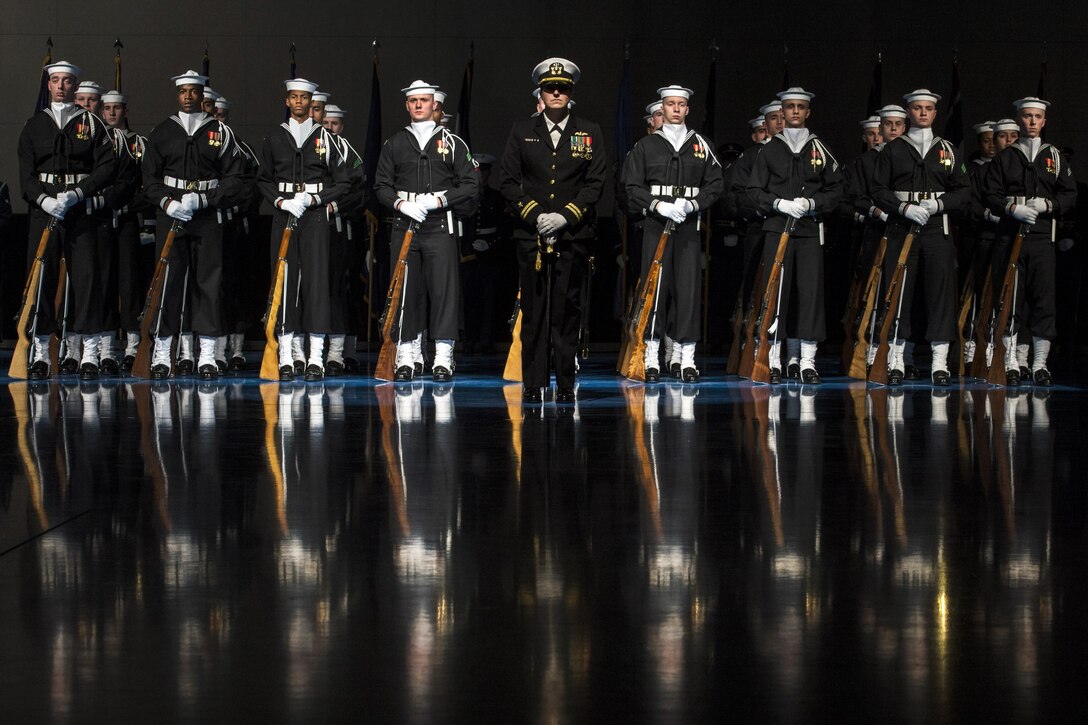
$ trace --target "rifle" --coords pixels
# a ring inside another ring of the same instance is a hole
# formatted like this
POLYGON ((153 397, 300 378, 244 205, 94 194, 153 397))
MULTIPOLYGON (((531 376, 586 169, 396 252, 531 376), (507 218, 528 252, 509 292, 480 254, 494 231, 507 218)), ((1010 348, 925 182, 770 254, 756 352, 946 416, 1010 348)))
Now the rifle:
POLYGON ((633 312, 634 316, 628 329, 626 351, 626 360, 621 360, 621 374, 632 380, 645 381, 645 336, 647 325, 651 327, 651 335, 656 324, 656 318, 661 280, 660 276, 663 256, 667 242, 673 232, 675 225, 671 218, 665 224, 647 273, 636 296, 638 305, 633 312))
POLYGON ((59 364, 69 356, 67 326, 69 304, 70 282, 67 272, 66 257, 62 254, 60 259, 56 294, 54 298, 54 310, 62 309, 60 329, 57 333, 50 336, 49 353, 51 371, 60 371, 59 364))
POLYGON ((291 237, 297 226, 298 219, 290 214, 283 232, 278 250, 276 268, 269 294, 265 315, 263 319, 266 340, 259 375, 261 379, 279 381, 279 346, 277 332, 277 324, 281 308, 284 309, 284 319, 286 311, 283 307, 288 279, 288 263, 286 259, 290 244, 291 237))
POLYGON ((993 310, 992 276, 989 263, 987 265, 985 280, 981 295, 976 294, 972 315, 968 319, 968 327, 969 333, 965 333, 965 339, 974 338, 976 342, 976 353, 971 365, 970 375, 975 378, 984 379, 988 374, 988 367, 985 354, 988 342, 988 325, 979 322, 990 320, 993 310))
POLYGON ((175 220, 172 224, 159 255, 140 319, 140 339, 131 371, 132 376, 146 378, 150 375, 151 350, 154 338, 158 335, 165 304, 164 298, 165 288, 169 274, 169 258, 176 236, 183 228, 180 220, 175 220), (152 323, 155 327, 155 336, 151 334, 152 323))
POLYGON ((790 217, 781 233, 765 290, 763 294, 759 313, 754 327, 752 340, 754 344, 751 356, 751 371, 749 377, 754 382, 770 383, 769 355, 770 347, 768 336, 774 320, 776 338, 780 314, 778 309, 782 290, 782 272, 787 244, 797 220, 790 217))
POLYGON ((885 234, 881 239, 876 250, 864 290, 855 308, 855 319, 849 331, 847 342, 850 347, 850 354, 846 361, 847 376, 860 380, 866 380, 868 373, 868 354, 872 345, 876 310, 887 247, 887 235, 885 234))
POLYGON ((633 296, 626 300, 626 307, 621 322, 621 330, 620 349, 616 365, 616 372, 620 374, 624 374, 624 368, 628 359, 630 343, 627 333, 628 329, 633 323, 632 317, 634 306, 634 300, 638 296, 637 292, 641 289, 642 282, 641 278, 636 281, 636 295, 633 296))
POLYGON ((521 354, 522 350, 521 340, 522 312, 520 305, 521 290, 519 289, 515 304, 513 313, 508 321, 511 329, 512 339, 502 377, 506 380, 514 382, 523 382, 521 354))
POLYGON ((888 354, 893 337, 897 333, 902 312, 903 288, 907 262, 914 238, 920 229, 919 225, 912 223, 904 240, 895 271, 887 287, 885 298, 875 325, 879 330, 879 341, 874 360, 870 369, 868 377, 868 381, 886 385, 888 381, 888 354), (890 314, 893 303, 896 307, 894 317, 890 314))
POLYGON ((36 334, 41 298, 41 279, 44 267, 44 257, 49 241, 59 222, 56 217, 51 217, 41 236, 25 283, 22 302, 16 324, 18 339, 13 354, 8 373, 10 377, 18 379, 27 379, 28 373, 31 338, 36 334))
MULTIPOLYGON (((734 337, 726 370, 726 374, 735 374, 745 377, 751 376, 752 366, 752 357, 743 355, 753 337, 756 317, 753 313, 757 306, 758 292, 755 282, 763 277, 764 265, 761 258, 753 277, 747 308, 740 307, 737 312, 737 318, 734 322, 734 337)), ((738 305, 743 305, 744 281, 743 276, 741 288, 738 294, 738 305)))
POLYGON ((1018 283, 1018 262, 1023 241, 1028 225, 1021 224, 1013 241, 997 307, 992 317, 990 336, 993 346, 993 351, 986 380, 991 384, 1004 385, 1007 381, 1005 375, 1005 356, 1007 352, 1003 337, 1010 324, 1010 318, 1014 318, 1018 283))
POLYGON ((592 279, 595 272, 595 258, 591 255, 587 261, 587 275, 582 290, 582 299, 578 340, 578 356, 585 361, 589 355, 589 314, 592 296, 592 279))
POLYGON ((374 377, 379 380, 392 381, 394 377, 394 365, 397 343, 392 336, 394 324, 403 318, 403 307, 406 293, 407 257, 418 224, 412 221, 405 233, 398 256, 393 268, 384 310, 380 319, 383 341, 375 368, 374 377))

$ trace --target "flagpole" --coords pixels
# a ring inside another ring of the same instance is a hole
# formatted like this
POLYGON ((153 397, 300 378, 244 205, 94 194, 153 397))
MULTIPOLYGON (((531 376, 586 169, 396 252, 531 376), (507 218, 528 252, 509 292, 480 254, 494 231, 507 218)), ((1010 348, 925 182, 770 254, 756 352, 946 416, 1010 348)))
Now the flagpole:
POLYGON ((122 83, 122 65, 121 50, 123 46, 118 36, 114 41, 115 55, 114 61, 115 67, 115 73, 114 90, 120 93, 123 92, 122 83))

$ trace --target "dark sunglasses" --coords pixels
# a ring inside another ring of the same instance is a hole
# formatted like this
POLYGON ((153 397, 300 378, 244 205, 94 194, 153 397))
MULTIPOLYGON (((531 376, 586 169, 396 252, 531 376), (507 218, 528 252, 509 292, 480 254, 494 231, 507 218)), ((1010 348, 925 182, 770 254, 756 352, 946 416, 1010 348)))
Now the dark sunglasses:
POLYGON ((542 86, 542 92, 550 94, 554 94, 557 93, 569 96, 572 90, 572 86, 568 84, 550 83, 542 86))

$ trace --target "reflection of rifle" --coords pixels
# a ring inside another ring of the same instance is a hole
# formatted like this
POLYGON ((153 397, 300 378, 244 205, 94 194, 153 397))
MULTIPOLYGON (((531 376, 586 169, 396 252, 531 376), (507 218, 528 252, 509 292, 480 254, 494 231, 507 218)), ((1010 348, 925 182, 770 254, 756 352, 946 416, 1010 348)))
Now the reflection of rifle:
POLYGON ((586 278, 582 287, 582 294, 580 322, 578 338, 578 356, 585 361, 589 355, 589 314, 592 296, 592 281, 595 270, 595 258, 591 255, 587 261, 586 278))
POLYGON ((43 231, 33 259, 24 289, 23 298, 16 325, 18 340, 14 350, 8 374, 14 378, 26 380, 28 373, 31 338, 37 333, 37 324, 41 298, 41 281, 44 265, 44 256, 50 239, 59 222, 55 217, 51 217, 47 226, 43 231))
POLYGON ((169 274, 169 258, 175 238, 182 228, 181 221, 174 221, 167 235, 158 259, 145 301, 144 308, 140 318, 140 333, 137 351, 131 372, 133 376, 147 378, 150 372, 151 348, 153 343, 152 324, 157 337, 161 322, 164 305, 164 293, 169 274))
POLYGON ((502 377, 506 381, 519 382, 523 381, 521 356, 522 350, 521 340, 522 312, 520 305, 521 290, 519 289, 513 313, 508 321, 511 327, 512 339, 502 377))
POLYGON ((405 233, 398 256, 393 268, 384 311, 380 321, 382 328, 383 341, 374 373, 376 379, 391 381, 394 376, 394 364, 397 342, 393 338, 393 326, 400 321, 403 316, 404 299, 407 292, 406 282, 407 270, 407 256, 417 225, 414 221, 409 226, 405 233))
POLYGON ((777 339, 778 326, 780 315, 779 307, 783 282, 782 273, 787 244, 797 220, 790 216, 781 234, 763 295, 752 339, 751 370, 749 378, 754 382, 768 383, 770 379, 769 359, 771 327, 775 328, 774 334, 777 339))
POLYGON ((286 258, 289 249, 291 236, 297 226, 297 218, 290 214, 282 234, 278 252, 275 272, 270 290, 264 320, 266 342, 259 375, 264 380, 279 380, 279 346, 277 334, 277 324, 281 308, 284 308, 284 321, 286 317, 286 310, 283 306, 285 301, 288 272, 288 264, 286 258))
POLYGON ((665 224, 646 276, 636 297, 638 301, 631 324, 628 330, 627 359, 621 361, 622 368, 621 373, 628 378, 641 381, 645 381, 645 336, 648 325, 652 334, 655 325, 659 300, 661 262, 668 240, 673 232, 675 224, 669 219, 665 224))
POLYGON ((751 364, 745 366, 746 361, 750 363, 750 357, 742 355, 751 342, 756 317, 753 313, 756 306, 758 292, 754 282, 762 278, 764 266, 761 258, 756 270, 746 307, 744 296, 746 279, 742 276, 741 283, 733 319, 733 340, 726 369, 726 375, 739 374, 746 371, 747 376, 751 374, 751 364))
POLYGON ((850 327, 847 342, 851 352, 846 360, 847 373, 850 377, 864 381, 867 377, 868 354, 872 346, 874 327, 874 318, 880 287, 887 244, 887 234, 881 238, 875 253, 865 286, 854 307, 855 316, 850 327))
POLYGON ((868 375, 868 381, 886 385, 888 381, 888 354, 892 341, 897 335, 902 312, 902 304, 907 262, 914 238, 920 229, 919 225, 912 223, 904 240, 895 271, 888 284, 884 300, 875 327, 879 329, 879 341, 874 360, 868 375), (893 303, 895 307, 895 314, 891 314, 893 303))
POLYGON ((1006 384, 1005 365, 1006 347, 1004 341, 1004 336, 1007 330, 1011 336, 1015 332, 1009 329, 1010 318, 1014 318, 1018 283, 1018 265, 1021 248, 1027 225, 1021 224, 1012 244, 1009 259, 996 309, 992 317, 992 324, 989 335, 993 345, 993 352, 986 381, 992 384, 1006 384))

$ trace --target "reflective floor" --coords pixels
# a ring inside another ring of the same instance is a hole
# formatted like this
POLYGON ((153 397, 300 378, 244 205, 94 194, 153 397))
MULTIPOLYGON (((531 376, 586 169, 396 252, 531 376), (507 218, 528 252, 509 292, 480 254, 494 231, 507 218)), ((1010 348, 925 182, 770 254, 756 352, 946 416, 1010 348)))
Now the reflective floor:
POLYGON ((999 722, 1076 720, 1086 681, 1083 648, 1088 598, 1086 388, 1009 391, 970 385, 939 393, 924 384, 889 392, 835 378, 818 387, 767 388, 714 377, 696 386, 630 386, 609 373, 603 358, 582 372, 578 406, 521 408, 519 385, 505 387, 489 373, 499 364, 465 362, 454 385, 380 385, 358 378, 335 384, 261 384, 253 377, 222 382, 7 384, 0 395, 0 715, 5 722, 620 722, 999 722))

